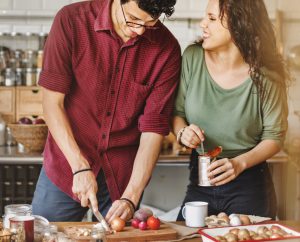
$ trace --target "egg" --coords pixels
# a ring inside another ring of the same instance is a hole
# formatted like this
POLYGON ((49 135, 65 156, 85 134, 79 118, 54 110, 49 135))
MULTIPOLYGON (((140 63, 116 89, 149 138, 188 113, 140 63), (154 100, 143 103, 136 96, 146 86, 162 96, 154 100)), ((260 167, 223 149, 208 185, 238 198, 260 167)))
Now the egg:
POLYGON ((250 225, 251 223, 250 218, 246 215, 240 215, 239 217, 242 224, 243 225, 250 225))
POLYGON ((216 216, 219 218, 228 217, 228 216, 225 212, 221 212, 216 216))
POLYGON ((233 226, 238 226, 242 225, 241 221, 238 216, 232 216, 234 217, 230 218, 230 225, 233 226))
POLYGON ((239 215, 232 213, 234 214, 230 214, 229 217, 230 220, 232 217, 237 217, 239 215))

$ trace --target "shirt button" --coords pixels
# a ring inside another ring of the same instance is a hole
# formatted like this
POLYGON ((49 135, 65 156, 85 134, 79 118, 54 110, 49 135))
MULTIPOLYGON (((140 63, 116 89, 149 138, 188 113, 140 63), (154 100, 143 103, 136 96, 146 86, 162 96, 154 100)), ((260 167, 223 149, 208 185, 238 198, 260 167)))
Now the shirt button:
POLYGON ((111 114, 111 112, 107 112, 107 116, 110 116, 111 114))
POLYGON ((104 134, 102 134, 102 139, 105 139, 106 137, 106 135, 104 134))
POLYGON ((116 74, 117 73, 119 72, 119 68, 117 66, 115 69, 116 74))
POLYGON ((113 90, 111 90, 111 94, 114 95, 115 93, 115 91, 113 90))

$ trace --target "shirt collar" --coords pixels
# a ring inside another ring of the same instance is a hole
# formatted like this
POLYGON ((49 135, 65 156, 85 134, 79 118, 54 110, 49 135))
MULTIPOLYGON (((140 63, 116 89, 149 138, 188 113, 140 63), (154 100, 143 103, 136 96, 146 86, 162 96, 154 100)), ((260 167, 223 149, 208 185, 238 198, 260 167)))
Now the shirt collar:
POLYGON ((112 0, 96 0, 98 9, 98 14, 95 21, 94 26, 94 30, 97 31, 108 30, 112 30, 113 28, 113 26, 111 18, 111 8, 112 0))

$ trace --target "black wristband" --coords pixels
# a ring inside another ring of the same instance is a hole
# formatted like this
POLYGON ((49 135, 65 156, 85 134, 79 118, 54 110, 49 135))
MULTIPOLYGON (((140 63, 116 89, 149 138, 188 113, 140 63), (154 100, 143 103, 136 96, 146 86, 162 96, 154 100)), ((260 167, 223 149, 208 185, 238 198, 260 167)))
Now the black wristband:
POLYGON ((92 168, 84 168, 86 169, 82 169, 77 171, 73 173, 73 177, 74 176, 79 173, 82 172, 88 171, 92 171, 92 168))
POLYGON ((136 211, 136 207, 132 201, 130 199, 126 198, 121 198, 118 200, 123 200, 129 203, 132 207, 133 211, 136 211))

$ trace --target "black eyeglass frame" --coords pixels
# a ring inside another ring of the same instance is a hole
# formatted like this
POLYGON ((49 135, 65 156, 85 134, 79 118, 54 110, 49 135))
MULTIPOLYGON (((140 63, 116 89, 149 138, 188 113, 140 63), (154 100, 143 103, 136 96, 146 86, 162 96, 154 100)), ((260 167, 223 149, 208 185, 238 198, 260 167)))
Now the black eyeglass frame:
MULTIPOLYGON (((121 8, 125 22, 128 27, 139 28, 143 28, 151 30, 155 30, 160 28, 156 26, 150 26, 137 23, 129 21, 127 21, 124 11, 121 1, 120 2, 121 8)), ((162 22, 164 22, 165 18, 165 15, 164 18, 162 22)))

